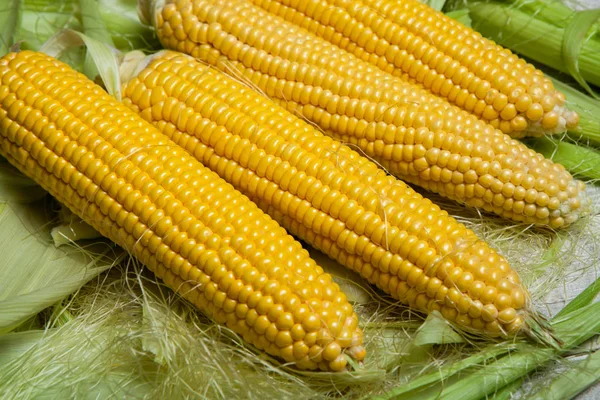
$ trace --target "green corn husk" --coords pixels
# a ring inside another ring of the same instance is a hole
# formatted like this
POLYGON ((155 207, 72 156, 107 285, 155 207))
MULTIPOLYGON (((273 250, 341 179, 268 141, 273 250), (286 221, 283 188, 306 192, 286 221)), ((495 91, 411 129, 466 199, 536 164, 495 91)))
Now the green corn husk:
POLYGON ((587 147, 566 142, 560 142, 556 140, 548 138, 541 138, 538 140, 527 143, 531 148, 556 162, 561 164, 576 177, 581 178, 586 178, 594 180, 600 180, 600 152, 592 148, 587 147))
POLYGON ((18 39, 21 49, 39 50, 43 43, 62 29, 71 29, 83 31, 85 25, 92 28, 92 32, 87 28, 89 36, 94 37, 94 21, 105 24, 115 48, 125 51, 136 49, 155 49, 159 47, 159 43, 152 29, 139 21, 136 10, 136 0, 99 0, 95 1, 67 0, 11 0, 6 4, 0 5, 0 34, 15 27, 7 23, 14 21, 17 26, 12 35, 7 34, 0 38, 0 54, 3 54, 12 43, 9 44, 10 39, 18 39), (21 16, 19 25, 18 21, 17 15, 21 16), (92 3, 92 9, 87 3, 92 3))
POLYGON ((528 400, 556 400, 571 399, 589 387, 600 379, 600 351, 595 351, 583 360, 572 365, 570 369, 559 375, 548 385, 542 386, 538 392, 528 398, 528 400))
MULTIPOLYGON (((486 2, 468 3, 473 28, 497 43, 531 59, 563 72, 570 73, 569 66, 573 60, 567 57, 563 57, 563 40, 570 40, 565 35, 565 28, 544 21, 559 14, 561 9, 546 8, 545 18, 536 18, 535 6, 521 7, 516 4, 502 3, 490 1, 486 2)), ((577 58, 579 71, 584 80, 595 85, 600 85, 600 40, 594 37, 584 42, 581 52, 577 58)), ((580 46, 581 40, 575 37, 566 43, 568 47, 580 46)), ((563 16, 562 21, 566 21, 563 16)))
POLYGON ((566 95, 568 107, 572 110, 576 111, 580 116, 580 121, 577 129, 569 132, 569 137, 576 141, 598 146, 600 146, 600 101, 584 94, 578 90, 568 85, 557 79, 550 77, 556 89, 560 91, 566 95))
MULTIPOLYGON (((475 359, 470 363, 466 359, 459 363, 419 377, 409 384, 388 391, 385 395, 377 396, 376 400, 388 400, 400 398, 404 400, 433 400, 437 399, 454 400, 476 400, 500 394, 500 398, 509 398, 510 394, 526 375, 548 363, 558 355, 580 345, 590 338, 600 333, 600 320, 594 317, 600 312, 600 303, 591 303, 600 290, 599 278, 564 308, 570 312, 558 314, 552 321, 552 325, 558 338, 564 343, 561 350, 546 348, 526 343, 506 344, 501 345, 494 351, 488 353, 493 354, 492 360, 481 365, 482 360, 475 359)), ((597 368, 594 363, 588 372, 592 374, 597 368)), ((584 387, 589 386, 591 378, 588 378, 584 387)))

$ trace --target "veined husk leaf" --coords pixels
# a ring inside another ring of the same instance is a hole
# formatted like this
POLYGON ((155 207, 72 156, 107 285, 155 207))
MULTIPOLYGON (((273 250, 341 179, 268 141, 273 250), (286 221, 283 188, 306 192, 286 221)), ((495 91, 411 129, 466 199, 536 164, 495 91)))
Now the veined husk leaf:
MULTIPOLYGON (((526 57, 563 72, 571 73, 563 55, 563 43, 570 48, 580 35, 577 29, 573 31, 577 35, 565 34, 567 30, 536 18, 526 10, 522 10, 513 4, 493 1, 485 2, 469 2, 468 6, 474 29, 503 46, 526 57)), ((600 42, 595 39, 585 41, 581 50, 567 56, 571 58, 577 56, 578 67, 582 77, 590 84, 600 84, 600 42)), ((589 14, 595 11, 584 11, 589 14)), ((591 22, 587 27, 591 27, 591 22)))
POLYGON ((18 31, 21 24, 22 16, 22 6, 23 0, 7 0, 3 6, 0 6, 0 56, 6 54, 14 43, 18 31))
POLYGON ((569 370, 560 374, 547 385, 541 386, 541 390, 532 395, 527 397, 528 400, 558 400, 571 399, 599 380, 600 378, 600 351, 597 351, 587 356, 584 360, 574 363, 569 370))
POLYGON ((574 144, 549 138, 540 138, 536 140, 529 142, 528 145, 537 152, 554 161, 561 164, 575 176, 578 178, 586 178, 596 180, 600 180, 600 152, 592 148, 581 145, 574 144))
POLYGON ((415 346, 421 346, 445 344, 451 344, 464 343, 465 341, 442 316, 437 310, 428 315, 425 321, 417 331, 416 335, 413 342, 415 346))
MULTIPOLYGON (((73 29, 79 31, 90 31, 95 32, 98 24, 103 24, 110 35, 111 40, 116 48, 125 51, 136 49, 155 49, 159 48, 159 42, 151 28, 141 23, 137 17, 135 6, 135 0, 97 0, 90 1, 95 10, 86 11, 90 6, 81 8, 79 0, 10 0, 22 2, 22 22, 15 35, 15 40, 20 42, 21 49, 39 50, 43 43, 62 29, 73 29), (88 19, 86 24, 84 17, 88 19)), ((62 60, 77 68, 83 68, 83 49, 75 49, 64 56, 62 60)), ((5 8, 3 4, 0 8, 0 19, 5 8)), ((0 28, 5 25, 0 22, 0 28)), ((92 32, 91 36, 95 36, 92 32)))
POLYGON ((41 340, 46 335, 56 330, 54 328, 47 331, 36 329, 38 330, 30 330, 19 332, 13 332, 6 334, 0 336, 0 365, 5 365, 10 361, 20 356, 41 340))
POLYGON ((50 239, 51 220, 42 200, 31 204, 3 203, 0 212, 0 252, 2 256, 0 260, 0 333, 8 332, 30 317, 75 291, 85 283, 110 267, 118 257, 119 251, 106 244, 99 244, 92 248, 84 250, 73 247, 57 249, 50 239))
POLYGON ((48 39, 40 49, 40 51, 56 58, 60 58, 66 51, 85 45, 87 53, 92 61, 94 68, 90 68, 87 72, 94 76, 88 76, 92 81, 95 77, 97 70, 108 93, 115 97, 120 101, 121 99, 121 89, 118 64, 117 59, 117 50, 102 42, 80 32, 70 29, 65 29, 48 39))
MULTIPOLYGON (((97 0, 78 0, 83 30, 83 33, 89 37, 99 42, 111 46, 113 49, 115 46, 110 34, 102 18, 98 18, 100 12, 97 0)), ((98 74, 98 69, 94 60, 88 49, 86 53, 82 72, 88 77, 95 78, 98 74)))
POLYGON ((446 2, 446 0, 422 0, 420 1, 426 4, 432 8, 438 11, 441 11, 444 6, 446 2))
POLYGON ((593 97, 600 100, 600 96, 595 93, 588 84, 582 75, 579 66, 579 58, 583 46, 586 41, 586 37, 591 28, 600 18, 600 9, 587 10, 576 12, 570 20, 565 28, 562 41, 562 57, 568 71, 579 84, 593 97))

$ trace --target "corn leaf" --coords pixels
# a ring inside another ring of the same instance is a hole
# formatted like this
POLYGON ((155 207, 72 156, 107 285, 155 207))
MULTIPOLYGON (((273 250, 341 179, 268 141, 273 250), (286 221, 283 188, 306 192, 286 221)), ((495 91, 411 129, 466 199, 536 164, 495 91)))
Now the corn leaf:
POLYGON ((600 9, 582 11, 575 13, 565 28, 562 43, 562 56, 568 71, 579 84, 592 96, 597 99, 600 98, 590 87, 581 74, 579 67, 579 58, 586 36, 591 28, 600 17, 600 9))
POLYGON ((44 337, 47 331, 39 330, 28 330, 30 331, 17 332, 0 335, 0 365, 6 365, 9 361, 18 357, 32 347, 44 337))
POLYGON ((571 399, 596 382, 600 379, 600 351, 596 351, 587 357, 582 361, 574 365, 569 371, 561 373, 548 385, 544 385, 538 392, 531 396, 527 397, 528 400, 558 400, 571 399))
POLYGON ((131 333, 128 322, 109 318, 101 322, 74 320, 59 328, 53 328, 46 331, 32 331, 0 336, 0 398, 5 399, 29 398, 42 399, 115 399, 120 398, 135 399, 148 398, 148 384, 157 370, 155 366, 144 358, 136 359, 139 349, 139 340, 127 336, 131 333), (122 352, 115 357, 110 351, 119 348, 122 352), (142 372, 145 376, 141 379, 133 376, 142 372), (5 346, 9 350, 1 352, 5 346), (88 373, 81 376, 82 370, 88 373))
MULTIPOLYGON (((97 40, 77 31, 67 29, 58 33, 49 39, 42 47, 40 51, 58 59, 62 53, 69 49, 85 45, 86 49, 93 60, 108 93, 115 97, 120 101, 121 95, 120 81, 116 50, 97 40)), ((92 80, 96 77, 87 76, 92 80)))
MULTIPOLYGON (((547 23, 526 12, 510 4, 488 1, 490 2, 468 2, 473 28, 483 35, 499 44, 536 61, 563 72, 569 72, 562 55, 563 38, 565 34, 565 29, 547 23)), ((600 85, 600 40, 590 40, 583 43, 583 48, 578 57, 578 63, 581 74, 586 81, 593 84, 600 85)))
MULTIPOLYGON (((437 399, 442 398, 448 400, 477 400, 493 394, 504 386, 508 385, 532 372, 537 368, 546 364, 557 355, 556 350, 523 343, 519 345, 517 350, 488 365, 484 368, 480 368, 452 383, 447 385, 441 384, 439 390, 432 391, 431 395, 414 397, 416 399, 437 399)), ((600 332, 600 320, 596 317, 600 310, 600 303, 594 303, 573 312, 553 324, 556 333, 564 342, 564 351, 580 344, 600 332)))
POLYGON ((4 5, 0 5, 0 56, 2 56, 8 52, 15 42, 16 34, 20 26, 22 18, 22 14, 23 0, 8 0, 4 5))
POLYGON ((600 179, 600 152, 592 148, 587 147, 566 142, 558 142, 549 138, 542 138, 528 143, 535 151, 556 162, 561 164, 574 175, 578 177, 583 177, 596 180, 600 179))
POLYGON ((471 25, 471 20, 469 14, 469 10, 465 8, 463 9, 455 10, 445 13, 447 16, 458 21, 464 25, 470 27, 471 25))
POLYGON ((0 252, 3 256, 0 260, 0 333, 8 332, 32 316, 75 291, 85 283, 111 266, 115 258, 106 246, 99 245, 96 255, 72 248, 67 250, 57 249, 50 240, 50 226, 43 202, 37 202, 28 205, 5 203, 0 211, 0 252))
POLYGON ((117 48, 123 50, 129 50, 140 49, 149 50, 162 48, 161 47, 153 29, 149 26, 142 23, 138 15, 137 8, 137 0, 98 0, 100 13, 108 29, 112 36, 112 40, 117 48))
POLYGON ((462 360, 445 365, 431 373, 423 374, 406 384, 393 389, 385 394, 372 399, 383 400, 399 398, 404 398, 405 394, 419 392, 434 384, 446 381, 452 377, 470 368, 479 366, 483 363, 501 356, 507 353, 512 348, 506 344, 502 344, 497 346, 492 346, 462 360))
POLYGON ((554 320, 559 320, 565 316, 590 304, 597 296, 600 291, 600 278, 598 278, 576 297, 567 304, 554 318, 554 320))
POLYGON ((435 311, 428 315, 426 320, 418 330, 413 343, 418 346, 443 344, 462 343, 465 341, 442 316, 439 312, 435 311))
POLYGON ((550 77, 556 89, 560 91, 566 95, 568 108, 577 112, 580 116, 580 120, 579 127, 575 130, 569 132, 569 137, 596 145, 600 145, 600 102, 595 99, 564 83, 557 79, 550 77))
MULTIPOLYGON (((97 18, 100 13, 98 4, 96 0, 79 0, 80 11, 83 28, 83 33, 87 36, 91 38, 114 48, 114 43, 108 30, 102 18, 97 18)), ((83 72, 86 76, 95 78, 98 74, 98 70, 91 55, 90 55, 88 50, 86 55, 83 68, 83 72)))
POLYGON ((524 377, 520 379, 518 379, 511 383, 496 391, 493 396, 494 400, 509 400, 513 399, 513 394, 520 388, 524 381, 524 377))
POLYGON ((441 11, 444 6, 446 2, 446 0, 423 0, 422 2, 426 4, 430 7, 438 11, 441 11))

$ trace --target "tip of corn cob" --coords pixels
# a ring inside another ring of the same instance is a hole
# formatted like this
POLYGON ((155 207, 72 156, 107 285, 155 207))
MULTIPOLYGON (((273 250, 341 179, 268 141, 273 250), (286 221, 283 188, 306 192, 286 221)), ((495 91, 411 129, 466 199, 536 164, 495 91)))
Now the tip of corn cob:
POLYGON ((536 120, 531 120, 527 130, 523 131, 523 134, 517 136, 513 135, 513 137, 522 137, 526 136, 533 137, 541 137, 550 134, 555 134, 562 133, 577 128, 580 118, 578 113, 569 109, 563 104, 556 104, 552 110, 545 114, 540 118, 536 120))

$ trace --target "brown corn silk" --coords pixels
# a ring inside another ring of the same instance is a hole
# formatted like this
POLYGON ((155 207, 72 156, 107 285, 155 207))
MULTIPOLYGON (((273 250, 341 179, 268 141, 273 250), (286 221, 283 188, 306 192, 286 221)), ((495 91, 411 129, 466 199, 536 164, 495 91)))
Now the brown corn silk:
POLYGON ((0 153, 98 231, 129 251, 168 285, 201 310, 239 334, 248 342, 303 369, 344 370, 349 356, 361 361, 365 355, 356 314, 338 286, 290 235, 252 202, 145 121, 81 74, 45 54, 24 51, 9 54, 0 59, 0 153))
POLYGON ((146 59, 130 52, 124 62, 138 65, 122 69, 136 72, 123 74, 123 102, 196 158, 249 197, 290 232, 354 271, 392 296, 411 307, 423 312, 440 311, 443 316, 463 328, 495 336, 515 333, 526 327, 530 315, 527 309, 528 294, 506 260, 468 229, 401 181, 387 174, 366 158, 322 133, 254 91, 216 70, 186 55, 166 50, 146 59))
MULTIPOLYGON (((404 180, 463 203, 516 221, 556 228, 567 226, 577 220, 587 202, 583 195, 584 185, 574 179, 561 165, 553 163, 474 116, 421 89, 385 72, 299 27, 263 10, 246 0, 169 0, 148 6, 159 37, 165 47, 190 54, 236 77, 249 81, 278 104, 318 125, 325 133, 342 142, 356 145, 391 173, 404 180)), ((478 101, 481 107, 487 107, 484 101, 478 101)))

